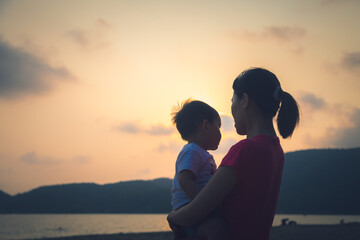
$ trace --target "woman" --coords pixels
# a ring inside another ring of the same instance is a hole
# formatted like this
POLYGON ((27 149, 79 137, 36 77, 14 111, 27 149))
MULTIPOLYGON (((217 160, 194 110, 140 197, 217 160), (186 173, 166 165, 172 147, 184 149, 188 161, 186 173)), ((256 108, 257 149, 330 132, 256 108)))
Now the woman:
POLYGON ((277 124, 280 135, 284 138, 290 137, 299 121, 299 111, 297 103, 289 93, 283 91, 276 76, 268 70, 260 68, 255 68, 244 71, 236 78, 233 84, 233 93, 231 110, 235 123, 236 132, 240 135, 247 135, 246 139, 239 142, 232 147, 222 161, 217 171, 208 183, 193 201, 180 209, 169 214, 168 219, 170 223, 185 226, 190 226, 196 224, 220 207, 222 214, 228 225, 230 239, 247 239, 268 240, 275 212, 279 193, 284 162, 284 154, 273 125, 273 119, 278 112, 277 124))

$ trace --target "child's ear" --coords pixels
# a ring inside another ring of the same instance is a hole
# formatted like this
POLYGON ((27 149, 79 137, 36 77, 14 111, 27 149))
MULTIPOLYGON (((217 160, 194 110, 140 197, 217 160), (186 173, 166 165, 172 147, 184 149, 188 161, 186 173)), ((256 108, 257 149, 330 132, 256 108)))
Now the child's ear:
POLYGON ((207 131, 209 123, 209 121, 205 119, 206 120, 203 120, 202 125, 202 129, 205 133, 207 131))

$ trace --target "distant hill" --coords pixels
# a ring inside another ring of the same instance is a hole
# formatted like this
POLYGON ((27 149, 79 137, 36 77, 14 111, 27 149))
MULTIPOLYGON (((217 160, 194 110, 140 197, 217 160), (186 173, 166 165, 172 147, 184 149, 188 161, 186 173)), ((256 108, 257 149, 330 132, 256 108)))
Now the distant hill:
POLYGON ((0 200, 3 199, 7 199, 11 198, 11 196, 4 192, 0 190, 0 200))
MULTIPOLYGON (((143 180, 122 182, 112 184, 100 185, 92 183, 70 184, 41 187, 25 193, 16 195, 12 197, 10 203, 4 205, 0 205, 0 212, 7 213, 165 213, 171 211, 170 200, 170 191, 172 180, 163 178, 149 181, 141 181, 143 180)), ((0 194, 0 202, 5 199, 0 194)))
POLYGON ((283 175, 281 190, 279 198, 277 211, 280 213, 315 214, 360 214, 360 148, 352 149, 331 149, 307 150, 288 153, 287 152, 283 175))
POLYGON ((4 192, 0 190, 0 213, 7 210, 8 207, 12 199, 12 197, 6 193, 4 193, 4 192))
MULTIPOLYGON (((277 212, 284 214, 360 214, 360 148, 353 149, 330 149, 308 150, 286 153, 283 179, 278 204, 277 212)), ((139 180, 100 185, 92 183, 70 184, 41 187, 28 192, 12 196, 0 191, 0 213, 166 213, 171 210, 170 199, 171 179, 162 178, 148 181, 139 180)))

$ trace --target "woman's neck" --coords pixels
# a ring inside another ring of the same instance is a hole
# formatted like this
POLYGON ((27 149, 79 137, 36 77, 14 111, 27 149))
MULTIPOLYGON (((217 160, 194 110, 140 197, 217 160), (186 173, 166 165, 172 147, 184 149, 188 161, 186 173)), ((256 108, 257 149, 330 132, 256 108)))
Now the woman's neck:
POLYGON ((252 120, 250 121, 248 121, 247 136, 248 139, 252 138, 259 135, 268 135, 276 137, 277 136, 274 128, 272 118, 268 118, 258 117, 256 118, 252 118, 252 120))

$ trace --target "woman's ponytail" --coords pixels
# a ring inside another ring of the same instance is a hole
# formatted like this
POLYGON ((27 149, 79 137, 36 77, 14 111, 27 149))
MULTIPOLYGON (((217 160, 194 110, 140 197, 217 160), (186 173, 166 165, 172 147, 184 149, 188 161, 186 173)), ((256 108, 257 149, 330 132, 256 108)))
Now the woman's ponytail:
POLYGON ((298 125, 300 117, 299 116, 299 108, 297 103, 295 99, 288 93, 282 90, 281 95, 281 105, 278 113, 277 120, 277 124, 280 135, 284 138, 286 138, 291 137, 294 130, 297 125, 298 125))

